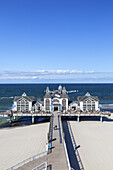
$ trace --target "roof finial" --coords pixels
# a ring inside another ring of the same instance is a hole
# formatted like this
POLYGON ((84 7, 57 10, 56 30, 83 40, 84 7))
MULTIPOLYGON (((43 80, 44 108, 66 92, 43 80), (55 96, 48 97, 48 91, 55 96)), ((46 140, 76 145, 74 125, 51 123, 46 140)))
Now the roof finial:
POLYGON ((84 95, 86 96, 90 96, 90 93, 88 92, 84 95))
POLYGON ((25 97, 26 96, 27 96, 25 92, 21 95, 25 97))
POLYGON ((46 88, 46 93, 49 92, 50 92, 49 87, 46 88))

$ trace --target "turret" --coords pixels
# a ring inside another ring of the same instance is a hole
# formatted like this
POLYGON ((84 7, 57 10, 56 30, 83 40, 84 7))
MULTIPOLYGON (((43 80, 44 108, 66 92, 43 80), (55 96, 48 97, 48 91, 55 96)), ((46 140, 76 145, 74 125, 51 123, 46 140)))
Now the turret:
POLYGON ((50 92, 49 87, 46 88, 46 93, 49 92, 50 92))
POLYGON ((62 91, 62 87, 61 84, 58 88, 59 91, 62 91))
POLYGON ((62 93, 66 93, 66 89, 67 88, 63 87, 62 93))

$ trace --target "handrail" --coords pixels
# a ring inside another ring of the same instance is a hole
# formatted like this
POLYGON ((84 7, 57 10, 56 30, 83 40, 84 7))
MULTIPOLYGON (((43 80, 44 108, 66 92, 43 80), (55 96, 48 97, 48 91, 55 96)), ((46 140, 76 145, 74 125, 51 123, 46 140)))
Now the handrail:
POLYGON ((30 161, 34 161, 34 160, 42 157, 48 154, 47 153, 46 151, 44 152, 43 152, 28 158, 19 163, 18 163, 11 167, 5 170, 14 170, 30 162, 30 161))
POLYGON ((80 157, 78 150, 76 149, 77 147, 73 133, 71 127, 70 122, 67 122, 70 134, 72 142, 74 149, 78 162, 79 166, 80 166, 80 170, 84 170, 84 169, 81 158, 80 157))
POLYGON ((48 149, 48 153, 52 152, 52 149, 51 151, 52 146, 52 142, 53 132, 53 113, 50 118, 50 122, 48 136, 48 143, 50 143, 51 144, 51 148, 50 148, 48 149))
POLYGON ((48 143, 52 141, 53 128, 53 114, 50 119, 50 123, 48 136, 48 143))
POLYGON ((32 169, 33 170, 47 170, 47 162, 45 162, 32 169))
MULTIPOLYGON (((61 124, 61 131, 63 138, 64 149, 65 151, 67 161, 68 167, 69 170, 73 170, 75 169, 71 169, 71 167, 68 153, 66 144, 65 139, 65 135, 63 131, 62 121, 61 124)), ((61 117, 60 118, 61 120, 61 117)))
POLYGON ((64 138, 64 147, 67 160, 69 170, 71 170, 71 168, 69 158, 66 145, 65 140, 64 138))

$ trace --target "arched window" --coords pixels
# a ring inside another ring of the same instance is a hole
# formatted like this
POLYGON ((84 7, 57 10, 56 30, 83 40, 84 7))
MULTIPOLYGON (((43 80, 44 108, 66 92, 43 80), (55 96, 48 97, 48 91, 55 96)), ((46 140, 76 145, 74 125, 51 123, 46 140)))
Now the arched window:
POLYGON ((46 110, 50 110, 50 100, 48 99, 46 99, 46 110))
POLYGON ((17 111, 20 111, 25 112, 29 111, 29 102, 25 99, 23 98, 17 101, 17 111))
POLYGON ((62 102, 62 109, 65 110, 66 110, 66 99, 63 99, 62 102))
POLYGON ((59 104, 59 100, 58 99, 54 99, 53 101, 53 105, 55 102, 55 104, 59 104))

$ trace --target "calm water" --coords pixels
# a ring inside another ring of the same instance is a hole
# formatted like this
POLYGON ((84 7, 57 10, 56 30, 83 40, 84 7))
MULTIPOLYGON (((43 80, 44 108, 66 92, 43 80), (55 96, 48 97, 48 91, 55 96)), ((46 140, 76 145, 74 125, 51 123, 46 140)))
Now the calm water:
MULTIPOLYGON (((12 105, 14 96, 18 96, 22 95, 23 92, 27 92, 25 93, 30 96, 34 96, 39 98, 42 100, 45 93, 46 87, 49 86, 50 88, 50 90, 57 89, 59 85, 60 84, 0 84, 0 111, 4 111, 10 109, 10 108, 12 105)), ((113 98, 109 98, 112 97, 113 97, 113 84, 62 84, 60 85, 65 86, 67 91, 69 91, 68 95, 69 95, 70 100, 76 100, 77 96, 81 96, 85 95, 86 92, 89 92, 91 95, 98 96, 101 104, 113 104, 113 98), (101 97, 109 97, 107 98, 99 98, 101 97), (71 92, 71 91, 76 91, 72 93, 71 92)))

